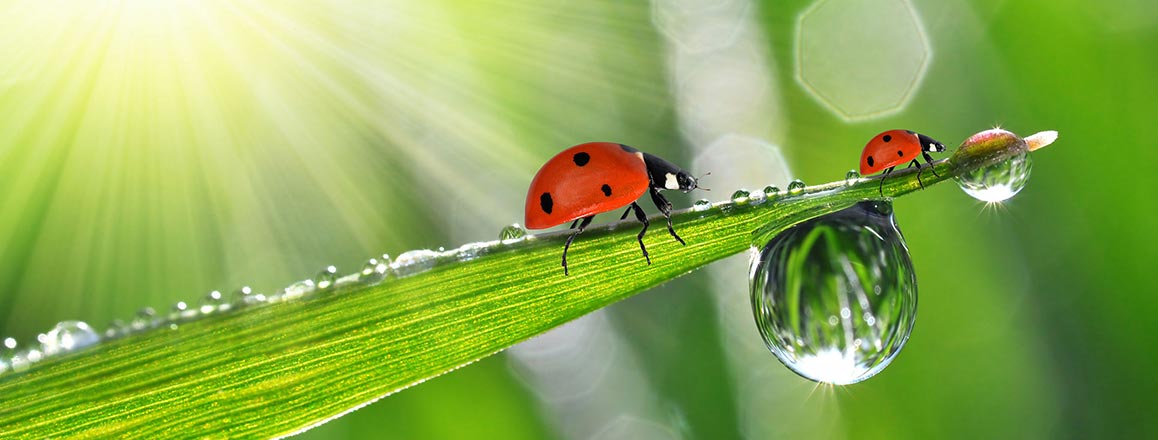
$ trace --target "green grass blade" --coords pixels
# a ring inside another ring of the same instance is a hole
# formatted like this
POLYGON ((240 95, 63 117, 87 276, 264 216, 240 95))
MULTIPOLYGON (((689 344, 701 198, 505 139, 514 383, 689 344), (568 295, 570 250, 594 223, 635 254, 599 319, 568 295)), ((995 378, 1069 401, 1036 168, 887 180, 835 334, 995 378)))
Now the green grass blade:
MULTIPOLYGON (((688 245, 681 246, 663 231, 662 219, 654 219, 646 241, 654 263, 646 266, 636 240, 639 223, 628 221, 590 228, 574 243, 569 254, 570 276, 563 276, 560 259, 565 233, 544 234, 509 243, 480 243, 439 255, 430 270, 372 285, 353 284, 324 290, 305 298, 226 312, 109 341, 72 355, 41 361, 25 373, 0 375, 0 431, 7 437, 136 437, 275 436, 297 433, 392 393, 477 360, 578 317, 751 247, 756 237, 768 237, 800 221, 845 208, 860 200, 879 198, 877 178, 815 186, 760 202, 721 203, 703 211, 684 210, 673 215, 673 223, 688 245)), ((1005 159, 1027 148, 1022 140, 1011 134, 976 141, 935 165, 936 176, 927 170, 921 176, 926 187, 961 173, 1005 159)), ((884 196, 896 197, 919 189, 916 169, 892 174, 884 186, 884 196)))

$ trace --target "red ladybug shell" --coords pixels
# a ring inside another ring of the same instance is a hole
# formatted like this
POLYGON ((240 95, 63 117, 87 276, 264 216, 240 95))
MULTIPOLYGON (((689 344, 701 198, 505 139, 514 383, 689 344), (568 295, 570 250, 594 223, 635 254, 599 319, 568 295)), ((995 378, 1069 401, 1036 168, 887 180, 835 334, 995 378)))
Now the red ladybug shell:
POLYGON ((525 226, 531 229, 543 229, 587 216, 612 210, 632 203, 648 190, 649 180, 647 168, 641 152, 615 143, 601 142, 591 142, 570 147, 550 159, 537 173, 531 183, 525 206, 525 226))
POLYGON ((912 131, 904 130, 890 130, 881 133, 871 139, 863 149, 860 162, 860 175, 867 175, 874 174, 888 168, 907 163, 915 159, 921 155, 923 150, 918 134, 912 131))

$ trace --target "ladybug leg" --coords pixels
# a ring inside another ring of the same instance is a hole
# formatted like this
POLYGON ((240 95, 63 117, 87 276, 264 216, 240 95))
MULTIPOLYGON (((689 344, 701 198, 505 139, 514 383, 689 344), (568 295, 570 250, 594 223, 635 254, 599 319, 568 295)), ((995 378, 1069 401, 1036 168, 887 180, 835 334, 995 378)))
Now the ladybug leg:
MULTIPOLYGON (((562 265, 565 272, 565 276, 569 274, 567 266, 567 252, 575 237, 579 234, 584 231, 586 227, 590 224, 594 217, 593 215, 576 220, 576 222, 580 222, 576 231, 570 235, 566 241, 562 259, 562 265)), ((574 222, 572 226, 574 229, 574 222)))
POLYGON ((883 197, 883 184, 888 175, 895 169, 895 165, 894 167, 887 168, 884 172, 880 180, 879 188, 879 192, 882 197, 883 197))
POLYGON ((629 205, 627 209, 623 214, 620 219, 620 221, 626 219, 629 214, 632 213, 633 209, 630 205, 629 205))
POLYGON ((923 169, 919 162, 915 159, 913 159, 908 168, 915 166, 918 168, 918 173, 917 178, 921 189, 924 189, 923 184, 923 183, 920 178, 923 171, 923 169))
POLYGON ((632 202, 629 209, 635 212, 636 218, 643 224, 643 228, 639 233, 637 237, 639 243, 643 254, 649 266, 651 264, 649 254, 643 242, 643 238, 649 226, 649 222, 642 208, 636 203, 632 202))
POLYGON ((577 224, 578 224, 581 219, 577 219, 570 225, 569 229, 575 229, 577 224))
POLYGON ((930 156, 928 152, 922 152, 922 154, 926 162, 926 163, 930 165, 930 169, 934 174, 935 176, 940 177, 936 172, 934 167, 932 166, 934 161, 932 157, 930 156))
POLYGON ((667 221, 667 228, 670 234, 682 245, 686 245, 685 241, 676 234, 672 226, 670 215, 672 208, 672 204, 668 201, 653 187, 650 192, 653 201, 662 214, 664 215, 667 221))

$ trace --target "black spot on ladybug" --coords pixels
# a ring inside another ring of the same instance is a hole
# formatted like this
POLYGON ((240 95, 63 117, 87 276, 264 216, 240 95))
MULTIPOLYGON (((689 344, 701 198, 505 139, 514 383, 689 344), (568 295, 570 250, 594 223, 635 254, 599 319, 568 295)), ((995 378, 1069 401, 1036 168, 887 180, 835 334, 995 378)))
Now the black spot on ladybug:
POLYGON ((612 191, 611 187, 607 184, 603 184, 601 188, 601 189, 605 196, 610 197, 612 193, 612 191))
POLYGON ((885 142, 890 142, 892 138, 891 135, 884 135, 882 139, 885 142))
POLYGON ((639 152, 640 151, 634 148, 623 144, 619 144, 620 148, 626 152, 634 154, 635 153, 639 152))
POLYGON ((899 157, 903 157, 904 153, 902 152, 904 151, 898 150, 898 155, 899 157))
POLYGON ((574 154, 573 159, 576 165, 581 167, 586 165, 590 160, 590 155, 585 152, 579 152, 574 154))
POLYGON ((870 155, 867 159, 867 163, 869 167, 875 166, 874 165, 874 158, 871 156, 870 155))
POLYGON ((544 192, 540 197, 540 205, 542 210, 547 214, 551 214, 553 207, 553 201, 550 192, 544 192))

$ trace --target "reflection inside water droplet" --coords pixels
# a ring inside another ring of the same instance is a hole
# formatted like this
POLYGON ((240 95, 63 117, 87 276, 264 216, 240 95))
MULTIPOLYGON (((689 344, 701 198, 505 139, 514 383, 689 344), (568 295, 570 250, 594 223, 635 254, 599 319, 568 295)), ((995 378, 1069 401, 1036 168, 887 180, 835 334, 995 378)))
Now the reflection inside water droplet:
POLYGON ((758 328, 769 349, 790 369, 811 380, 843 385, 862 381, 880 372, 891 362, 907 340, 915 319, 917 299, 916 279, 904 240, 894 221, 891 206, 887 201, 860 203, 842 211, 797 224, 770 240, 752 262, 751 279, 751 300, 758 328))
POLYGON ((707 199, 700 199, 695 201, 692 208, 693 210, 698 212, 708 210, 711 206, 711 202, 707 199))
POLYGON ((503 228, 500 232, 500 241, 516 240, 525 237, 527 232, 520 224, 514 223, 503 228))
POLYGON ((851 186, 855 184, 861 177, 858 171, 854 170, 850 170, 846 173, 845 182, 846 186, 851 186))
POLYGON ((1026 150, 1010 159, 990 166, 977 169, 954 178, 959 186, 965 193, 976 199, 990 203, 1002 202, 1014 196, 1025 187, 1028 181, 1032 167, 1032 162, 1026 150))
POLYGON ((750 192, 745 189, 739 189, 733 193, 731 198, 734 203, 740 204, 748 202, 750 198, 750 192))
POLYGON ((802 192, 806 185, 803 181, 799 179, 795 179, 789 183, 787 188, 787 192, 791 194, 796 194, 802 192))
POLYGON ((776 197, 780 192, 779 188, 775 186, 770 185, 765 187, 763 191, 766 198, 770 199, 776 197))

